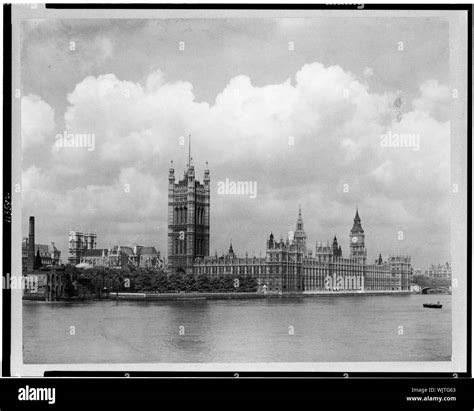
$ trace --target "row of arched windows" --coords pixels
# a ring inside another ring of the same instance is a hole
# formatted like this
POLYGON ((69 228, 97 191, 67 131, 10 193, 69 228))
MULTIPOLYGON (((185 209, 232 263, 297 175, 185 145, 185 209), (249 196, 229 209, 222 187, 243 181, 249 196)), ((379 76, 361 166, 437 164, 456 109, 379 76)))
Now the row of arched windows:
MULTIPOLYGON (((185 207, 176 207, 174 210, 174 217, 173 221, 177 224, 186 224, 187 222, 187 207, 183 206, 185 207)), ((196 207, 195 223, 198 224, 204 224, 204 217, 205 211, 204 207, 196 207)))
POLYGON ((197 207, 196 210, 196 224, 204 224, 204 211, 205 211, 203 207, 197 207))
MULTIPOLYGON (((187 253, 187 242, 185 239, 181 240, 177 236, 174 241, 174 254, 177 255, 182 255, 187 253)), ((195 254, 200 255, 204 255, 204 240, 202 239, 196 239, 195 242, 195 254)))
POLYGON ((177 224, 185 224, 187 220, 187 207, 176 207, 174 210, 174 222, 177 224))
POLYGON ((179 238, 175 238, 174 245, 174 254, 178 255, 179 254, 186 254, 187 252, 187 247, 186 240, 180 240, 179 238))
POLYGON ((204 240, 200 239, 196 239, 195 248, 196 254, 199 255, 204 255, 204 240))

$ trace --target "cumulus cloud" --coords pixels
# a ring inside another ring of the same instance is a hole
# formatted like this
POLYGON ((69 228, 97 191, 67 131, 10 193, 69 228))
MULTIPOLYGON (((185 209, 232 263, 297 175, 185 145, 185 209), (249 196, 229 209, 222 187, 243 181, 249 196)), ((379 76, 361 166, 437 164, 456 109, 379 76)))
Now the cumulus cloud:
MULTIPOLYGON (((325 66, 317 62, 304 65, 294 76, 280 83, 256 86, 248 76, 240 75, 231 79, 212 104, 196 101, 191 83, 183 81, 168 82, 164 73, 155 70, 140 83, 122 80, 113 74, 85 77, 67 97, 68 105, 64 118, 64 129, 69 133, 95 133, 96 147, 94 153, 78 148, 58 148, 51 145, 51 168, 47 171, 31 168, 25 170, 24 178, 28 181, 41 175, 40 188, 34 184, 26 195, 27 203, 65 222, 95 220, 104 232, 113 228, 102 221, 118 221, 132 239, 137 231, 149 229, 148 218, 155 225, 146 238, 153 238, 157 226, 164 230, 157 242, 165 251, 167 203, 166 197, 168 160, 174 159, 178 177, 185 167, 187 148, 180 137, 192 133, 194 160, 198 174, 203 171, 204 161, 209 161, 213 186, 226 178, 257 181, 259 193, 256 200, 223 198, 213 193, 213 225, 223 230, 213 230, 214 247, 221 249, 231 235, 251 252, 263 248, 265 230, 273 228, 276 232, 292 229, 299 202, 307 211, 305 222, 312 242, 326 237, 325 227, 315 209, 324 209, 324 220, 349 229, 355 203, 369 215, 384 215, 383 224, 374 220, 372 230, 395 230, 401 215, 407 221, 427 222, 435 215, 440 217, 439 223, 443 224, 442 212, 448 209, 446 186, 449 182, 449 125, 446 108, 447 87, 431 80, 421 85, 419 95, 399 122, 393 111, 394 92, 376 93, 353 74, 338 66, 325 66), (380 136, 388 131, 393 133, 412 132, 420 135, 420 150, 381 147, 380 136), (427 193, 433 204, 425 206, 423 216, 412 200, 425 201, 427 193), (342 184, 349 184, 349 193, 342 192, 342 184), (130 184, 130 193, 124 193, 124 184, 130 184), (404 210, 396 215, 389 210, 404 210), (244 223, 249 225, 242 233, 244 223)), ((45 102, 31 96, 25 121, 40 127, 37 115, 31 107, 34 103, 47 113, 45 102)), ((39 139, 38 134, 27 126, 25 132, 39 139)), ((54 122, 40 125, 52 131, 54 122)))
POLYGON ((32 94, 25 96, 21 98, 21 116, 22 146, 24 150, 32 147, 38 147, 48 139, 52 140, 53 132, 55 127, 54 110, 44 101, 39 96, 32 94))
POLYGON ((447 121, 449 117, 450 102, 452 98, 452 90, 446 85, 439 84, 437 80, 431 79, 422 84, 420 87, 420 97, 413 101, 413 105, 414 109, 430 114, 433 117, 441 121, 447 121))
POLYGON ((372 68, 370 67, 365 67, 363 73, 364 77, 368 78, 373 76, 374 73, 372 68))
MULTIPOLYGON (((192 90, 192 85, 187 82, 168 83, 161 72, 152 73, 145 81, 145 88, 140 84, 120 80, 113 74, 85 78, 68 96, 69 106, 65 115, 65 127, 68 132, 95 132, 101 161, 135 162, 138 156, 142 159, 173 156, 179 137, 192 133, 196 142, 201 145, 215 162, 223 163, 244 155, 254 161, 271 153, 275 163, 288 155, 288 137, 295 137, 295 151, 306 153, 311 152, 318 156, 335 147, 357 152, 357 148, 340 142, 349 137, 356 141, 359 147, 370 142, 370 134, 377 131, 383 121, 383 116, 389 114, 388 97, 372 93, 350 73, 337 66, 325 67, 320 63, 302 66, 293 79, 289 79, 277 85, 254 86, 249 78, 243 75, 232 78, 222 92, 218 94, 213 105, 196 102, 192 90), (282 149, 276 153, 279 141, 282 149)), ((60 157, 66 160, 61 152, 60 157)))

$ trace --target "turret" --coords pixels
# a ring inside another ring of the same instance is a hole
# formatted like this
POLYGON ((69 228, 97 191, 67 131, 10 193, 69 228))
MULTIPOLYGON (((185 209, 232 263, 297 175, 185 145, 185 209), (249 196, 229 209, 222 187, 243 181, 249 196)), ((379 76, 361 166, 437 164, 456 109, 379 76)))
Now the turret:
POLYGON ((205 186, 209 186, 210 182, 210 173, 208 167, 208 163, 206 160, 206 168, 204 172, 204 180, 203 178, 204 184, 205 186))
POLYGON ((272 232, 271 232, 268 240, 267 241, 267 249, 273 249, 274 247, 274 236, 272 232))
POLYGON ((332 247, 333 253, 333 255, 337 257, 338 255, 338 243, 336 235, 335 234, 333 241, 332 247))
POLYGON ((173 160, 171 160, 171 164, 169 170, 169 185, 174 184, 175 180, 174 170, 173 165, 173 160))
POLYGON ((304 230, 304 226, 302 217, 301 206, 299 206, 298 219, 297 217, 296 228, 294 235, 294 239, 296 243, 297 244, 305 248, 306 244, 306 235, 304 230))

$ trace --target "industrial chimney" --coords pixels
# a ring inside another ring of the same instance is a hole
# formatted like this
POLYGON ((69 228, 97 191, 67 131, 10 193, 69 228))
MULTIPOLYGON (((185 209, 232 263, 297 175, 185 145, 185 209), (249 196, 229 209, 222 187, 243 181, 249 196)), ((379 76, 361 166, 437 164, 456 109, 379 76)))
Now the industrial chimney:
POLYGON ((29 219, 29 230, 28 249, 27 270, 28 274, 34 271, 35 251, 35 223, 34 216, 30 216, 29 219))

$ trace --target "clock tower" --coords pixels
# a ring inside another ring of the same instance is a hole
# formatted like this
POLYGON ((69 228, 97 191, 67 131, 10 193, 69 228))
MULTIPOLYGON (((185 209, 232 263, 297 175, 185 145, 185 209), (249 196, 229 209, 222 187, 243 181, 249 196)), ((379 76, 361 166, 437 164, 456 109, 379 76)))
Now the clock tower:
POLYGON ((367 254, 365 247, 365 235, 361 225, 361 220, 358 213, 358 208, 357 208, 353 226, 350 232, 350 257, 356 259, 361 264, 366 264, 367 254))

